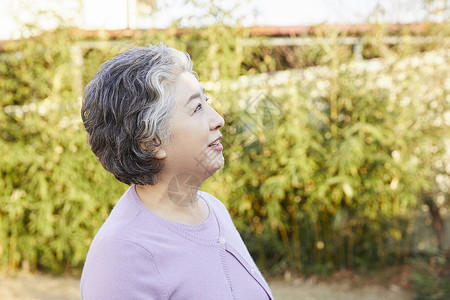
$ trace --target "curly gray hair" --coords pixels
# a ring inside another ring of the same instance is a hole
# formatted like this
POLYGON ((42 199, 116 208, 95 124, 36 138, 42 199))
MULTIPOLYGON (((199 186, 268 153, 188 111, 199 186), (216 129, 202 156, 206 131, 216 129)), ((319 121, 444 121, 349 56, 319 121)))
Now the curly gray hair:
POLYGON ((147 48, 134 48, 118 55, 103 64, 92 80, 85 86, 81 114, 84 125, 88 135, 88 144, 105 169, 113 174, 118 180, 127 184, 154 185, 157 181, 157 176, 163 167, 162 161, 156 158, 157 147, 169 141, 170 131, 168 119, 175 106, 174 91, 174 84, 179 75, 184 72, 196 73, 192 70, 192 62, 188 54, 166 46, 162 43, 157 47, 151 45, 147 48))

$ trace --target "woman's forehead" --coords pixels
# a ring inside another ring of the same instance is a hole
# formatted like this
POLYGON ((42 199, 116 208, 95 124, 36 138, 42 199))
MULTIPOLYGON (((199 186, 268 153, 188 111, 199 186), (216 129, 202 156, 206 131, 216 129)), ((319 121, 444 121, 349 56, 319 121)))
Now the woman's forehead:
POLYGON ((196 94, 203 95, 205 90, 198 81, 194 75, 187 72, 183 72, 178 78, 175 85, 175 96, 178 102, 183 105, 190 101, 192 96, 195 96, 196 94))

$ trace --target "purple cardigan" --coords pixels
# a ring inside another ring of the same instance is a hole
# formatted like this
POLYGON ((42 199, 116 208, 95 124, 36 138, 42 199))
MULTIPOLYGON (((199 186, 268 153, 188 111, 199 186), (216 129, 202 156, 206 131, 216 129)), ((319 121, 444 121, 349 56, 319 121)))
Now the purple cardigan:
POLYGON ((144 206, 138 197, 133 184, 116 204, 110 215, 96 235, 89 250, 81 278, 81 296, 83 300, 120 299, 196 299, 247 299, 273 299, 270 289, 254 262, 235 227, 225 206, 216 198, 205 192, 198 192, 209 206, 210 213, 206 221, 198 225, 187 225, 167 220, 153 213, 144 206))

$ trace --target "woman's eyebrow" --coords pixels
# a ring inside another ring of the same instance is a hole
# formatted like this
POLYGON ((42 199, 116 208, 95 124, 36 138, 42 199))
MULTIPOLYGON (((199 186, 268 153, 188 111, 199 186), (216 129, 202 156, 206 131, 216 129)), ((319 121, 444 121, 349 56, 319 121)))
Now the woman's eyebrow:
MULTIPOLYGON (((197 98, 200 98, 201 96, 202 95, 198 92, 195 93, 189 97, 189 98, 185 104, 186 107, 192 100, 193 100, 197 98)), ((202 93, 205 94, 205 90, 202 86, 202 93)))

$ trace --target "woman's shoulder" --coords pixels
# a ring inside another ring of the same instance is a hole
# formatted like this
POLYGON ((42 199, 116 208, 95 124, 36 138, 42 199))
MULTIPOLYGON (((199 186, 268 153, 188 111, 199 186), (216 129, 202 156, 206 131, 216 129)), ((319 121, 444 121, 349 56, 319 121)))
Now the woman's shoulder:
POLYGON ((199 191, 198 194, 201 197, 210 204, 213 205, 221 207, 224 209, 226 209, 225 205, 217 198, 213 195, 207 192, 203 191, 199 191))
POLYGON ((213 195, 204 191, 199 191, 199 195, 206 201, 207 201, 210 206, 211 207, 212 207, 215 212, 221 214, 219 215, 230 217, 228 210, 222 201, 221 201, 213 195))

